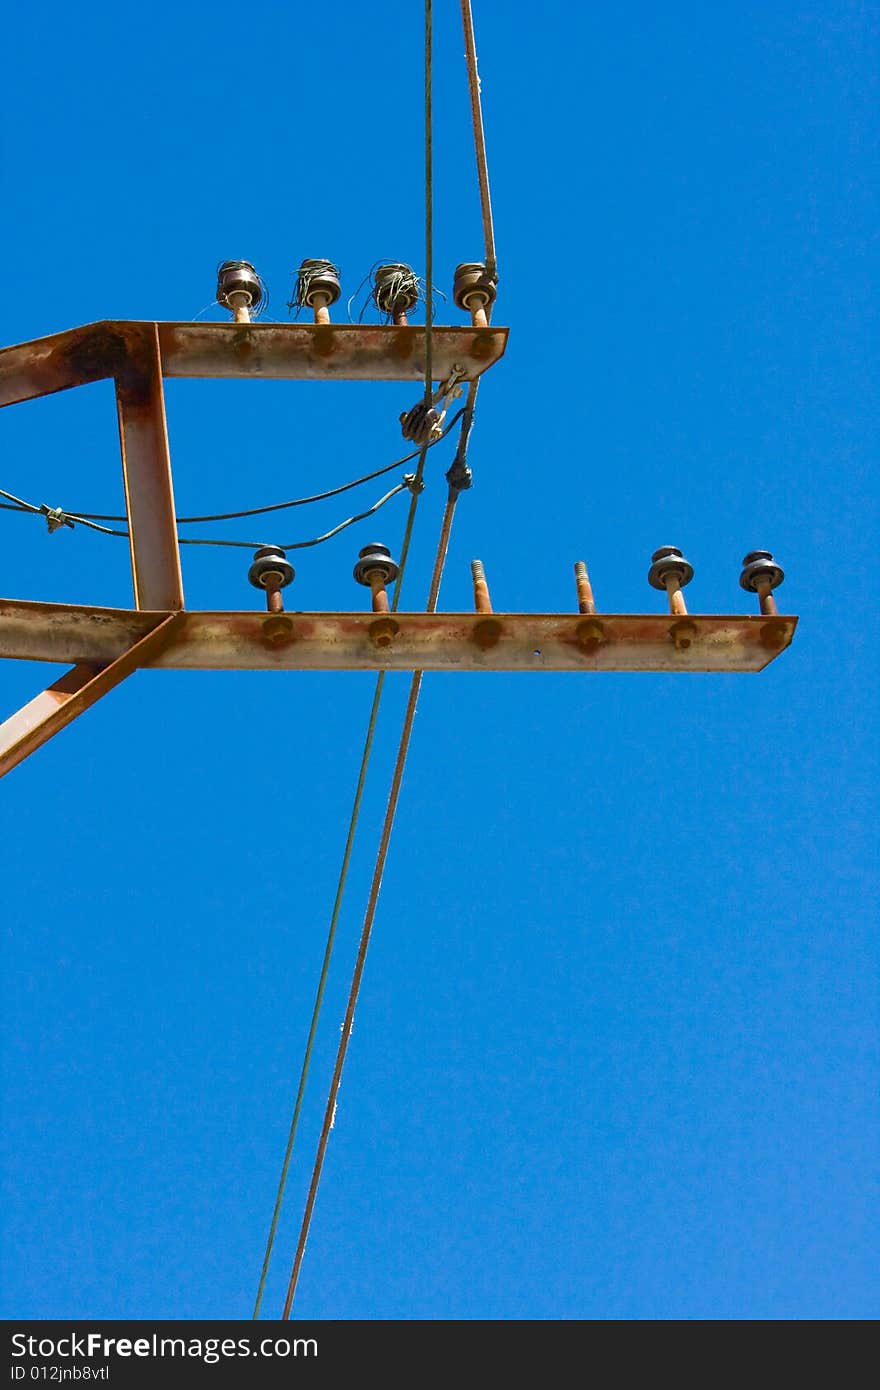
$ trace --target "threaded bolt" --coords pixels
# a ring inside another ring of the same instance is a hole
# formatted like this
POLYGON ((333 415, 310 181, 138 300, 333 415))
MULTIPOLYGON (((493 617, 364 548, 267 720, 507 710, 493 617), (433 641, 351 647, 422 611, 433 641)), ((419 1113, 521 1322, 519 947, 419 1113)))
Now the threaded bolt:
POLYGON ((471 570, 473 585, 475 609, 478 613, 491 614, 493 610, 483 563, 477 559, 471 562, 471 570))
POLYGON ((578 599, 578 611, 582 614, 592 615, 597 612, 592 589, 585 561, 577 561, 574 566, 578 599))

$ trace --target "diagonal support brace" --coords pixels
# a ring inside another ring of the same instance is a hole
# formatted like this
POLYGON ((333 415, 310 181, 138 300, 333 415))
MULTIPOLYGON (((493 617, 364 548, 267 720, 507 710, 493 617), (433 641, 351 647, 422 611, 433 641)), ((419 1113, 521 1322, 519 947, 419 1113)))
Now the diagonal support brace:
POLYGON ((0 777, 5 775, 139 667, 152 661, 165 646, 183 621, 183 613, 174 613, 164 617, 147 633, 106 666, 78 664, 0 725, 0 777))

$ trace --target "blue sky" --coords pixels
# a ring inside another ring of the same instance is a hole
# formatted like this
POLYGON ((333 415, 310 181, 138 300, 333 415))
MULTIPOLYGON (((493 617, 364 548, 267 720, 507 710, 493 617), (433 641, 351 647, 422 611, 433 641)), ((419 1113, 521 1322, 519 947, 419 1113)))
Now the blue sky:
MULTIPOLYGON (((876 588, 874 112, 878 7, 867 3, 475 4, 501 274, 496 320, 512 327, 507 358, 486 378, 470 454, 476 485, 459 506, 440 607, 470 607, 469 559, 483 558, 497 609, 570 610, 573 560, 586 558, 605 611, 659 611, 644 575, 656 545, 680 544, 697 570, 687 596, 694 612, 752 611, 737 582, 743 553, 767 545, 787 568, 780 609, 801 614, 794 646, 760 676, 427 676, 296 1311, 314 1318, 845 1318, 877 1315, 876 651, 868 635, 876 588)), ((3 782, 3 1314, 8 1317, 248 1317, 252 1308, 373 685, 370 675, 140 672, 3 782)), ((330 256, 350 294, 378 258, 423 264, 421 5, 341 3, 327 17, 294 5, 154 6, 149 19, 109 6, 20 8, 9 17, 2 146, 6 281, 0 338, 9 344, 101 318, 191 319, 211 300, 218 260, 246 256, 265 276, 278 320, 303 256, 330 256)), ((230 510, 329 487, 399 456, 398 414, 418 395, 405 385, 169 381, 166 400, 179 511, 230 510)), ((118 511, 122 496, 112 386, 105 382, 3 411, 1 487, 69 510, 118 511)), ((388 691, 265 1311, 279 1312, 336 1046, 406 688, 398 675, 388 691)), ((457 5, 435 4, 436 283, 449 293, 454 265, 482 253, 457 5)), ((126 544, 2 513, 1 591, 8 597, 129 605, 126 544)), ((305 608, 361 607, 350 566, 368 539, 399 547, 406 502, 397 498, 378 519, 300 557, 293 604, 305 608)), ((188 548, 183 572, 190 607, 253 607, 246 552, 188 548)), ((452 446, 431 455, 403 608, 423 603, 452 446)), ((0 692, 10 712, 52 678, 56 668, 2 662, 0 692)), ((279 540, 324 529, 346 514, 344 498, 288 517, 279 540)))

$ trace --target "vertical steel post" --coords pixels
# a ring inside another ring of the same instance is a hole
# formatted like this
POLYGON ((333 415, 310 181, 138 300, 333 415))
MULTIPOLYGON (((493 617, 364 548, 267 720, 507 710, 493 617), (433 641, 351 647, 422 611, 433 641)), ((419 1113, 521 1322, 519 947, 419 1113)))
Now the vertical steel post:
POLYGON ((131 350, 128 362, 115 381, 135 599, 137 608, 152 611, 182 610, 184 603, 165 412, 158 328, 153 322, 132 329, 131 350))

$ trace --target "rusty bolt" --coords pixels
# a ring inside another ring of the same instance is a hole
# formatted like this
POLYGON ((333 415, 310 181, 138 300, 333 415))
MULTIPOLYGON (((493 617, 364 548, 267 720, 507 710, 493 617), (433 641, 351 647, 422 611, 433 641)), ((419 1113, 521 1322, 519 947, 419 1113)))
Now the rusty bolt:
POLYGON ((689 649, 698 636, 698 630, 695 623, 686 618, 672 625, 670 635, 677 650, 681 651, 689 649))
POLYGON ((354 578, 359 583, 370 588, 372 595, 372 607, 374 612, 387 614, 389 610, 386 586, 397 578, 399 567, 393 560, 389 548, 379 543, 373 543, 361 549, 353 571, 354 578))
POLYGON ((578 624, 576 630, 576 636, 578 643, 586 653, 591 653, 597 651, 607 639, 603 624, 594 618, 590 618, 578 624))
POLYGON ((585 561, 577 561, 574 566, 578 599, 578 611, 583 614, 595 614, 596 608, 593 593, 585 561))
POLYGON ((491 614, 493 610, 483 564, 479 559, 471 561, 471 570, 473 585, 475 609, 478 613, 491 614))
POLYGON ((764 616, 773 617, 777 615, 777 607, 772 591, 784 581, 784 571, 775 561, 771 552, 764 550, 756 550, 748 553, 743 559, 743 569, 740 576, 740 585, 745 590, 758 593, 760 610, 764 616))
POLYGON ((497 644, 502 634, 502 625, 497 618, 489 616, 484 618, 473 627, 472 636, 476 645, 483 649, 491 648, 497 644))
POLYGON ((293 640, 294 634, 294 626, 292 620, 285 614, 274 612, 263 621, 261 634, 264 642, 270 646, 280 646, 293 640))
POLYGON ((652 563, 648 575, 648 582, 656 589, 666 589, 668 595, 670 612, 676 616, 686 616, 687 610, 681 589, 693 579, 694 570, 679 548, 672 546, 664 546, 657 549, 652 556, 652 563))
MULTIPOLYGON (((368 630, 370 639, 377 647, 384 648, 390 646, 399 631, 399 625, 391 616, 384 615, 375 619, 370 625, 368 630)), ((381 612, 383 610, 373 610, 381 612)))
POLYGON ((457 307, 471 314, 473 327, 486 327, 488 323, 488 311, 496 297, 496 280, 488 275, 484 263, 462 263, 456 267, 454 275, 453 298, 457 307))

